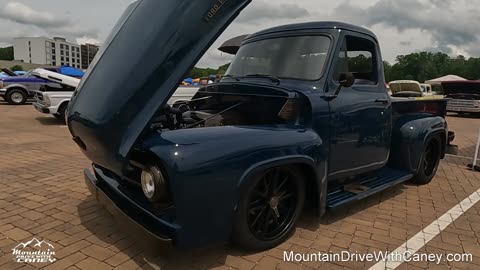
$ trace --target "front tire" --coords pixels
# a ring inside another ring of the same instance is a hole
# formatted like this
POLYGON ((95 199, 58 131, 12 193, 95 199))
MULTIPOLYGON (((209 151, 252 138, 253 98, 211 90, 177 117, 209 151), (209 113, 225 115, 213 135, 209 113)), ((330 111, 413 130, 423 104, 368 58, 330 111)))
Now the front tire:
POLYGON ((416 174, 412 180, 412 183, 419 185, 424 185, 430 183, 435 175, 437 171, 440 162, 441 156, 441 141, 438 136, 436 136, 429 139, 425 145, 420 166, 416 174))
POLYGON ((24 90, 18 89, 13 89, 6 92, 5 99, 9 104, 14 105, 22 105, 26 103, 27 99, 27 94, 24 90))
POLYGON ((264 250, 272 248, 282 243, 290 236, 301 213, 304 205, 305 197, 305 186, 302 174, 294 167, 286 166, 284 167, 276 167, 262 172, 256 175, 247 181, 241 194, 237 212, 235 213, 232 240, 241 247, 250 250, 264 250))
POLYGON ((66 123, 65 117, 66 115, 66 111, 68 104, 62 104, 58 110, 56 115, 54 115, 56 118, 61 120, 63 122, 61 123, 66 123))

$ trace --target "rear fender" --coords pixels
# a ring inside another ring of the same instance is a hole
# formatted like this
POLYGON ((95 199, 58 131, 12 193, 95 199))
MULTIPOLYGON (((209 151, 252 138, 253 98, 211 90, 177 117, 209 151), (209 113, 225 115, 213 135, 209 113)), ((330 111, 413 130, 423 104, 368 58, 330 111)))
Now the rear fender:
MULTIPOLYGON (((414 173, 418 170, 423 153, 425 145, 428 139, 434 136, 441 136, 442 144, 446 144, 447 125, 445 119, 441 117, 433 117, 413 118, 413 115, 409 115, 401 118, 396 124, 393 130, 392 141, 392 153, 390 159, 390 163, 393 167, 414 173)), ((445 147, 442 147, 442 158, 444 157, 445 147)))

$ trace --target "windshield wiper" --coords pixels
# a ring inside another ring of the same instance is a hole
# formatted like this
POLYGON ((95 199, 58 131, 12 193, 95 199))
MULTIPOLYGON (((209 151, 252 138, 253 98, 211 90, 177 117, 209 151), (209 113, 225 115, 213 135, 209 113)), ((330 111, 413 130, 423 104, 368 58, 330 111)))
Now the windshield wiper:
POLYGON ((273 82, 277 82, 275 83, 280 84, 281 80, 278 78, 270 75, 260 74, 249 74, 242 77, 249 78, 265 78, 269 79, 273 82))

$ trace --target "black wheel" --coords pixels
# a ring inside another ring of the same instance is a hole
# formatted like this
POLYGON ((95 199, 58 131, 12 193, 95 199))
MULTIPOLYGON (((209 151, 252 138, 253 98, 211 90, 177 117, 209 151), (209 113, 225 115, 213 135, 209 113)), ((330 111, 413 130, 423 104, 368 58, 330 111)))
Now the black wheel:
POLYGON ((18 89, 12 89, 6 92, 5 99, 9 104, 16 105, 22 105, 26 103, 27 99, 27 94, 24 90, 18 89))
POLYGON ((302 175, 295 167, 277 167, 263 172, 249 180, 241 194, 239 205, 234 220, 234 225, 232 238, 235 243, 244 248, 251 250, 263 250, 275 247, 285 241, 289 236, 293 230, 303 208, 305 197, 305 187, 302 175))
POLYGON ((58 116, 54 116, 59 119, 64 123, 66 123, 65 119, 67 106, 69 104, 62 104, 58 110, 57 113, 58 116))
POLYGON ((412 180, 413 183, 420 185, 422 185, 430 183, 437 171, 440 162, 441 154, 441 145, 440 141, 442 141, 437 137, 432 137, 427 141, 419 168, 416 174, 412 180))

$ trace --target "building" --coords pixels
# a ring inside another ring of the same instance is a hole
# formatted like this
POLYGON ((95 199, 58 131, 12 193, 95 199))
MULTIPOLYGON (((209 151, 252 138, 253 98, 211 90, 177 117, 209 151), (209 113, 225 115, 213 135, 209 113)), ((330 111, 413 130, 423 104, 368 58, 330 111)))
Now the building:
POLYGON ((80 47, 79 45, 67 42, 65 38, 57 37, 52 39, 41 37, 23 37, 14 39, 14 59, 28 63, 47 65, 60 66, 67 65, 78 68, 81 68, 81 58, 80 47))
POLYGON ((93 60, 95 56, 99 50, 99 46, 92 44, 87 44, 81 45, 81 54, 82 64, 81 68, 84 69, 88 69, 89 66, 93 60))

